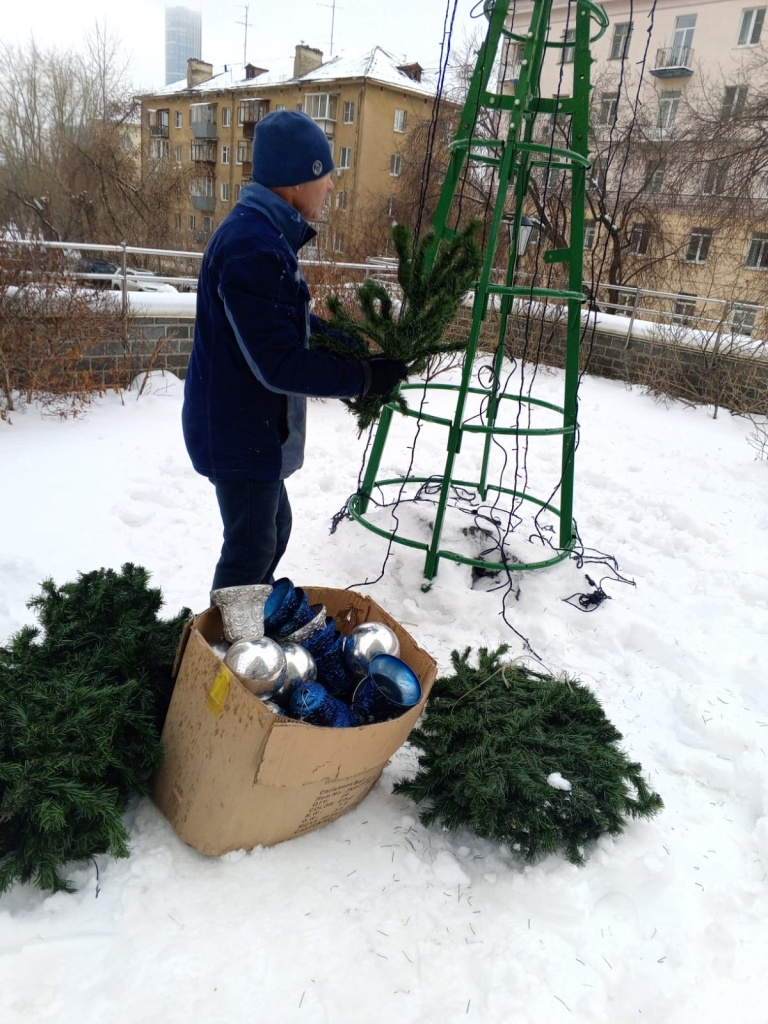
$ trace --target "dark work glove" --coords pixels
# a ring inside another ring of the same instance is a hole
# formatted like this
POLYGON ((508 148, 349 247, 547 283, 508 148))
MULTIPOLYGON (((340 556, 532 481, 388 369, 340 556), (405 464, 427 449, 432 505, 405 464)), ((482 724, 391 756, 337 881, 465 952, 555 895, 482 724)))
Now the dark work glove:
POLYGON ((375 356, 366 362, 370 371, 371 382, 365 394, 380 397, 388 401, 397 384, 406 379, 408 374, 407 366, 403 361, 390 359, 384 356, 375 356))

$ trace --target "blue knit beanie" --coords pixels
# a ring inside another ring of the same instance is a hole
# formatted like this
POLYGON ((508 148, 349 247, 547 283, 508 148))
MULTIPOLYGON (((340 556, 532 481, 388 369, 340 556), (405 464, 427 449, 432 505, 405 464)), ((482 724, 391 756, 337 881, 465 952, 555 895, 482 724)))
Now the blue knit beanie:
POLYGON ((325 134, 309 115, 299 110, 273 111, 255 125, 252 158, 252 180, 268 188, 297 185, 323 177, 335 168, 329 143, 325 134))

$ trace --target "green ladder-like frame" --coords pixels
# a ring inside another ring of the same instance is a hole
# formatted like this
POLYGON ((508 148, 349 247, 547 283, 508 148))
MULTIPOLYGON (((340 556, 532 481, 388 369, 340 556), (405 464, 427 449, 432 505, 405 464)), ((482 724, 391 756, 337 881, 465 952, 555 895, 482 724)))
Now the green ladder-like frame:
POLYGON ((568 556, 574 546, 573 493, 581 320, 586 171, 590 165, 588 147, 591 44, 603 35, 609 23, 604 11, 589 0, 576 0, 574 34, 573 90, 572 95, 548 100, 539 96, 539 81, 547 48, 564 48, 565 42, 548 39, 551 0, 534 0, 529 30, 522 35, 505 27, 511 0, 485 0, 484 13, 489 22, 486 39, 480 50, 456 136, 450 146, 451 157, 434 220, 435 242, 427 261, 431 266, 441 242, 454 234, 447 221, 467 160, 487 164, 498 169, 498 185, 481 273, 476 289, 469 337, 460 384, 405 384, 401 390, 445 390, 458 392, 453 419, 424 414, 410 408, 404 414, 448 428, 447 456, 443 476, 376 479, 395 407, 387 404, 382 413, 360 489, 349 501, 350 516, 366 528, 396 543, 426 551, 424 577, 435 578, 440 557, 487 569, 507 569, 507 565, 468 557, 439 547, 451 485, 472 488, 485 500, 489 491, 503 493, 551 511, 559 520, 559 545, 554 557, 529 563, 514 563, 515 570, 537 569, 557 563, 568 556), (508 320, 516 298, 566 300, 568 312, 564 397, 562 407, 527 396, 506 394, 499 388, 508 320), (544 252, 545 263, 568 263, 568 289, 514 286, 518 237, 532 168, 548 166, 555 157, 559 169, 572 174, 569 246, 544 252), (562 435, 560 508, 523 491, 488 483, 489 460, 494 436, 562 435), (441 481, 440 494, 430 543, 409 539, 376 526, 365 518, 374 487, 441 481), (493 378, 489 389, 470 385, 481 329, 492 296, 500 296, 499 342, 495 353, 493 378), (523 44, 521 68, 514 94, 496 93, 487 88, 497 53, 504 38, 523 44), (502 400, 542 407, 561 415, 563 425, 551 428, 499 427, 496 422, 502 400), (481 475, 478 481, 457 480, 451 476, 464 433, 485 434, 481 475), (570 149, 560 149, 534 142, 534 125, 537 114, 571 116, 570 149), (510 189, 514 196, 514 229, 504 285, 491 283, 494 256, 510 189), (476 138, 472 135, 480 107, 508 112, 507 139, 476 138), (486 423, 464 422, 467 395, 480 395, 488 401, 486 423))

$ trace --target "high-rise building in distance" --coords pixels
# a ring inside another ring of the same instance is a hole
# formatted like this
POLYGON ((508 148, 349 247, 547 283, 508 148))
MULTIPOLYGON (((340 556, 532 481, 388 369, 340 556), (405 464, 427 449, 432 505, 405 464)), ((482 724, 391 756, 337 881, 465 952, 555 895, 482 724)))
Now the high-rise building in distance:
POLYGON ((201 11, 184 6, 167 6, 165 10, 165 84, 168 85, 185 78, 187 70, 187 59, 192 58, 200 58, 202 49, 201 44, 201 11))

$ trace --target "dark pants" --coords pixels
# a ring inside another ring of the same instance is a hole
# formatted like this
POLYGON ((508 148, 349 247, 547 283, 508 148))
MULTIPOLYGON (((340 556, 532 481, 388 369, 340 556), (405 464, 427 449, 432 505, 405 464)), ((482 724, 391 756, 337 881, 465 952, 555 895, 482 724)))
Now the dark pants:
POLYGON ((291 531, 292 513, 283 480, 251 480, 247 481, 213 481, 224 527, 224 541, 212 584, 213 590, 225 587, 266 583, 271 581, 276 567, 286 548, 291 531))

